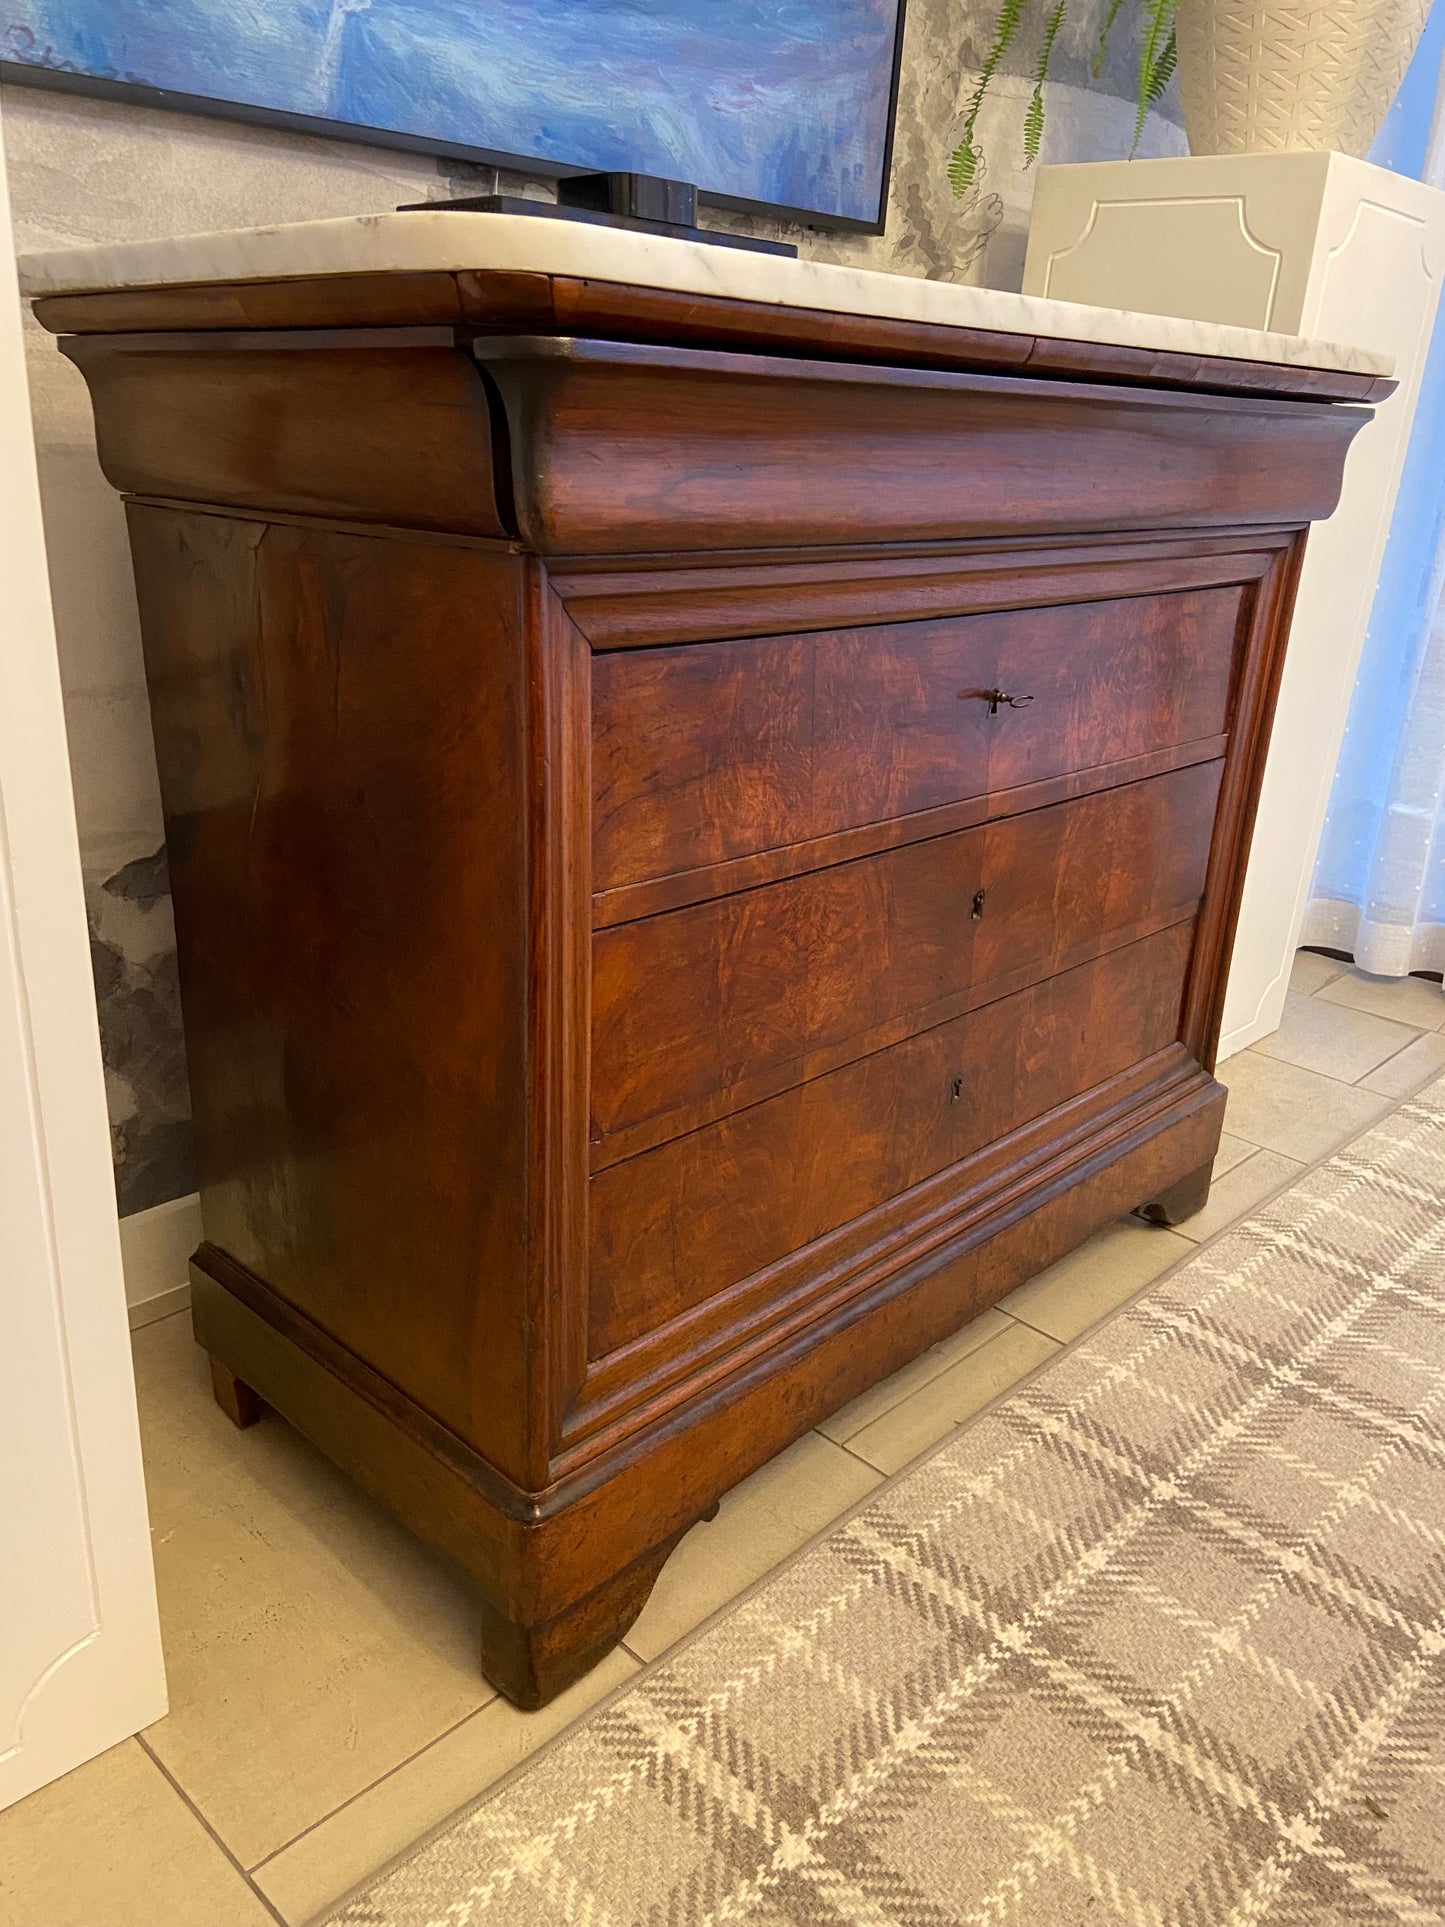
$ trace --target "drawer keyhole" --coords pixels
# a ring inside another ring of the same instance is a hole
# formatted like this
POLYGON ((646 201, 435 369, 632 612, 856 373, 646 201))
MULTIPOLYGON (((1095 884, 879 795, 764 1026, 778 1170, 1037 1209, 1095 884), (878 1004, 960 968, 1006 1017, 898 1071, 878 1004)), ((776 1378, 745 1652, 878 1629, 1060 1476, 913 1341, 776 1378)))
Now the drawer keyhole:
POLYGON ((950 1102, 959 1102, 963 1092, 963 1079, 960 1075, 952 1079, 950 1086, 950 1102))
POLYGON ((995 716, 1001 708, 1020 708, 1028 705, 1035 699, 1030 695, 1013 695, 997 687, 986 692, 988 699, 988 715, 995 716))
POLYGON ((982 920, 984 912, 985 892, 982 888, 973 895, 970 912, 971 920, 976 921, 982 920))

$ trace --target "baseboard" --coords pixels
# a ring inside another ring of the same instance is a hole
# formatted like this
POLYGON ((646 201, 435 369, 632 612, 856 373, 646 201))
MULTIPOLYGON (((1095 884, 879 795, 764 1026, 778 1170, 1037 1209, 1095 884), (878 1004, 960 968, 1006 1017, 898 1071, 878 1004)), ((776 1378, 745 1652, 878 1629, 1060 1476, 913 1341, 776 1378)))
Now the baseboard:
POLYGON ((190 1295, 188 1264, 192 1253, 202 1241, 199 1197, 193 1193, 122 1218, 119 1227, 129 1320, 132 1330, 187 1307, 190 1295))
POLYGON ((1215 1060, 1216 1066, 1279 1029, 1296 952, 1291 948, 1281 969, 1260 994, 1252 1013, 1240 1020, 1230 1022, 1231 1012, 1227 995, 1224 1014, 1226 1025, 1219 1040, 1215 1060))

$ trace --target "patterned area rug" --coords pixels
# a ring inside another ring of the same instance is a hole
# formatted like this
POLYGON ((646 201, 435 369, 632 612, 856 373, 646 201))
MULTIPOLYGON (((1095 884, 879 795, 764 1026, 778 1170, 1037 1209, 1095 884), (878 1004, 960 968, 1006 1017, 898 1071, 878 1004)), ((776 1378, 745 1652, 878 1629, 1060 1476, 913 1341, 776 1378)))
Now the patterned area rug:
POLYGON ((939 1927, 963 1923, 1156 1927, 1445 1922, 1445 1093, 1442 1080, 1209 1246, 891 1485, 792 1564, 332 1917, 353 1927, 939 1927))

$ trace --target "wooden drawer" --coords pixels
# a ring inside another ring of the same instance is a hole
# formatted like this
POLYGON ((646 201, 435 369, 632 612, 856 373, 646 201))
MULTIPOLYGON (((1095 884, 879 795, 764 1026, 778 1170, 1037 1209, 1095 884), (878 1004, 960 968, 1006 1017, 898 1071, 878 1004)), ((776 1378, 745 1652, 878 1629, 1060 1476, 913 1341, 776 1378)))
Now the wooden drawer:
POLYGON ((1030 1121, 1176 1041, 1193 930, 1183 923, 1031 987, 598 1174, 590 1181, 591 1351, 595 1359, 626 1345, 1030 1121))
POLYGON ((1226 588, 800 635, 612 652, 595 657, 593 673, 594 889, 599 893, 1086 770, 1217 736, 1224 729, 1242 589, 1226 588), (1026 707, 989 709, 994 690, 1030 699, 1026 707))
POLYGON ((594 1166, 615 1161, 1097 954, 1193 915, 1202 894, 1222 764, 1214 761, 749 891, 594 933, 591 1108, 594 1166))

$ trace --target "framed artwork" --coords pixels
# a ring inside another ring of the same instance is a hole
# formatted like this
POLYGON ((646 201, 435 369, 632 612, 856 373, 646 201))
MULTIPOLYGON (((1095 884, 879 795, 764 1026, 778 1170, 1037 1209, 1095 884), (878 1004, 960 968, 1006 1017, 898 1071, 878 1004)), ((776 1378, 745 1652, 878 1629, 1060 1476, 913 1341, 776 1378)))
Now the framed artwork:
POLYGON ((711 204, 782 213, 878 232, 883 224, 905 0, 0 0, 0 78, 82 91, 550 173, 627 169, 691 181, 711 204))

